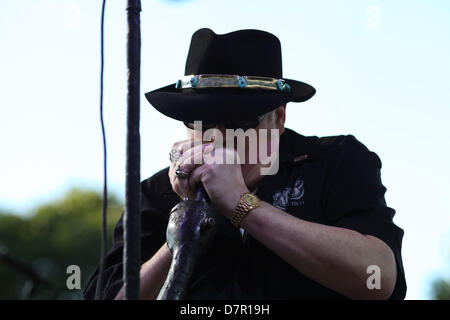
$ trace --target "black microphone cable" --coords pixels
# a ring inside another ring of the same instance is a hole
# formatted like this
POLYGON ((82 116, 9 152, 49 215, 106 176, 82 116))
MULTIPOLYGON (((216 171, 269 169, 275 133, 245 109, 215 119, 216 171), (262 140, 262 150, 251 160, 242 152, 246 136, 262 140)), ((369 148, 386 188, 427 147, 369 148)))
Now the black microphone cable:
POLYGON ((107 248, 107 158, 106 139, 104 122, 103 115, 103 81, 104 59, 104 20, 105 8, 106 0, 103 0, 102 4, 101 17, 101 28, 100 32, 101 36, 100 47, 100 54, 101 58, 100 69, 100 120, 102 133, 103 143, 103 173, 104 177, 103 192, 102 221, 102 226, 101 237, 102 235, 101 252, 100 267, 96 287, 95 296, 95 300, 99 300, 102 299, 103 280, 107 248))

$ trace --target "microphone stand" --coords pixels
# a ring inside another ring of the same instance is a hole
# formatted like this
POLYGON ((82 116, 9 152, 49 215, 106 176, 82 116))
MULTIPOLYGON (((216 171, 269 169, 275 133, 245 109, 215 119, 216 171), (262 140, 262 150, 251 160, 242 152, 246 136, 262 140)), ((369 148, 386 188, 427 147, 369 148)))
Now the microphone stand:
MULTIPOLYGON (((140 111, 140 49, 141 45, 140 26, 140 18, 141 4, 139 0, 128 0, 127 7, 128 28, 127 43, 128 87, 127 102, 128 106, 127 115, 126 173, 124 224, 124 246, 123 259, 124 263, 123 276, 125 299, 139 299, 140 291, 141 246, 140 239, 141 223, 140 218, 140 139, 139 131, 140 111)), ((168 228, 179 228, 191 239, 186 243, 177 243, 172 253, 173 257, 171 266, 165 282, 158 296, 158 300, 174 300, 183 299, 186 295, 187 288, 197 260, 206 244, 214 232, 214 210, 211 206, 206 192, 201 185, 194 201, 184 201, 179 203, 171 214, 168 228)))
POLYGON ((127 39, 127 66, 128 64, 127 103, 128 107, 127 114, 126 164, 125 210, 124 211, 124 251, 123 255, 124 269, 123 268, 124 296, 126 300, 138 300, 140 295, 140 283, 141 249, 140 236, 141 228, 140 205, 140 136, 139 132, 140 110, 140 51, 141 47, 140 18, 141 5, 140 0, 128 0, 127 7, 128 30, 127 39))

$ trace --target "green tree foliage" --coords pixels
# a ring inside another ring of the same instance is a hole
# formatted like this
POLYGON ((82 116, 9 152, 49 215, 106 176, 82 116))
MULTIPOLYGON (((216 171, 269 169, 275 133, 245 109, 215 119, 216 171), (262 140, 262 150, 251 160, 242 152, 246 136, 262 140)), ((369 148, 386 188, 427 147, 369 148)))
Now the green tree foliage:
POLYGON ((444 280, 446 279, 438 279, 433 282, 433 299, 440 300, 450 300, 450 281, 444 280))
MULTIPOLYGON (((82 289, 100 261, 102 196, 96 192, 73 189, 61 199, 39 207, 30 214, 22 216, 0 213, 0 299, 19 299, 23 298, 38 299, 78 299, 82 298, 81 290, 69 290, 66 285, 66 281, 69 276, 66 272, 68 265, 78 265, 81 270, 81 283, 82 289), (41 278, 48 282, 48 286, 33 279, 28 270, 35 273, 41 278)), ((124 206, 114 197, 108 197, 108 249, 111 243, 112 231, 122 212, 124 206)))

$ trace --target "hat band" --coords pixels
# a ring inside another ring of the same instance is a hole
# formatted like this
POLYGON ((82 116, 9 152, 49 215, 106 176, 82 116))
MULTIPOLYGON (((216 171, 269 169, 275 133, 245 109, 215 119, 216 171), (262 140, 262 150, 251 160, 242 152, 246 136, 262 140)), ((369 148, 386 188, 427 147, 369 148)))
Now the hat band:
POLYGON ((285 80, 267 77, 253 76, 225 75, 227 74, 201 74, 199 75, 191 75, 185 76, 180 80, 177 81, 175 87, 178 89, 183 89, 192 88, 196 89, 219 88, 230 88, 253 89, 269 90, 283 92, 291 92, 291 87, 285 80))

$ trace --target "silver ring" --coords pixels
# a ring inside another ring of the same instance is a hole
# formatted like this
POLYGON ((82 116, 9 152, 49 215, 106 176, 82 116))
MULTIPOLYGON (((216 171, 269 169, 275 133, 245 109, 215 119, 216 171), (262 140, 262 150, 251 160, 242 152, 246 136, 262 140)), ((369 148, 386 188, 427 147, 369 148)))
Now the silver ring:
POLYGON ((175 163, 179 161, 177 160, 179 160, 181 156, 181 152, 177 149, 173 148, 169 154, 169 158, 172 163, 175 163))
POLYGON ((186 179, 188 178, 190 174, 189 172, 185 172, 179 167, 178 167, 175 172, 175 173, 178 178, 184 180, 182 179, 186 179))

